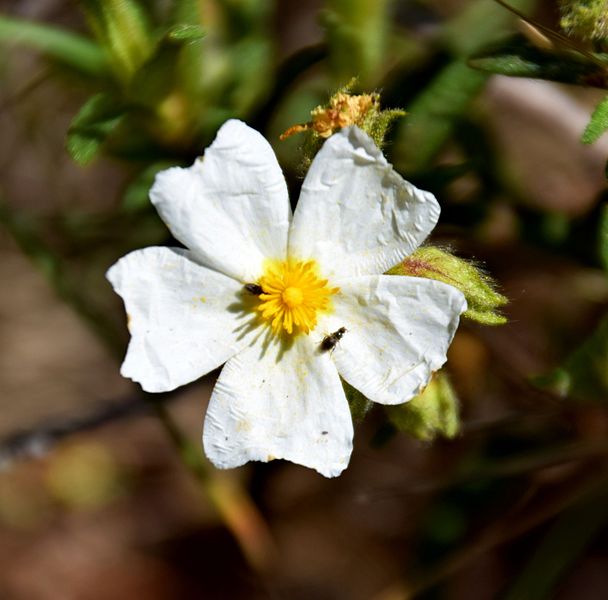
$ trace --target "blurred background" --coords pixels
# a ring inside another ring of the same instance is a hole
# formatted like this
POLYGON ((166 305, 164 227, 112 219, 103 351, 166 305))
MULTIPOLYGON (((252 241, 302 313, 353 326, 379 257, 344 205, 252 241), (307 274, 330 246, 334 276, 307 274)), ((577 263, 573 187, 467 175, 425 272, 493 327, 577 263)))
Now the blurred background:
MULTIPOLYGON (((427 599, 588 600, 605 598, 608 581, 608 394, 608 218, 605 208, 607 139, 579 141, 607 87, 602 41, 575 34, 555 44, 492 0, 174 0, 136 1, 1 0, 0 5, 0 573, 0 598, 9 600, 239 598, 367 600, 427 599), (394 122, 384 152, 403 176, 438 195, 443 215, 431 241, 482 263, 508 298, 507 324, 493 327, 464 321, 451 348, 446 370, 459 404, 459 430, 413 431, 374 406, 357 426, 351 465, 339 479, 327 480, 312 471, 280 460, 220 473, 204 462, 199 442, 204 412, 217 372, 174 393, 149 398, 117 372, 128 340, 123 307, 104 278, 105 270, 128 250, 172 241, 146 198, 155 173, 169 165, 192 163, 227 118, 237 116, 264 133, 276 151, 295 199, 302 181, 302 138, 279 141, 281 131, 310 119, 310 112, 355 77, 357 92, 380 91, 382 107, 406 109, 408 115, 394 122)), ((560 31, 559 3, 547 0, 512 0, 512 5, 552 31, 560 31)))

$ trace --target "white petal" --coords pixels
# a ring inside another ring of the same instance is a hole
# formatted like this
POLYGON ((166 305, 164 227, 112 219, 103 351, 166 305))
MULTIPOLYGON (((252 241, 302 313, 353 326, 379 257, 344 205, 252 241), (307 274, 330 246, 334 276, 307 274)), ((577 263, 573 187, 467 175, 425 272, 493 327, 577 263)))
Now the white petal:
POLYGON ((291 213, 285 180, 272 149, 268 143, 259 133, 238 120, 230 120, 221 127, 214 142, 190 168, 172 168, 158 174, 150 193, 151 200, 174 236, 191 250, 201 263, 242 281, 253 281, 259 276, 263 258, 285 259, 287 235, 291 213))
POLYGON ((371 400, 384 404, 398 404, 410 400, 426 386, 433 372, 439 369, 446 361, 446 353, 457 328, 460 314, 466 310, 466 301, 462 293, 453 287, 437 281, 412 277, 383 275, 355 278, 337 283, 342 290, 334 297, 335 313, 324 319, 317 330, 319 338, 342 327, 348 329, 331 353, 340 374, 345 380, 371 400))
POLYGON ((264 348, 260 344, 246 349, 227 362, 219 377, 211 398, 205 421, 203 439, 206 456, 219 468, 237 467, 251 460, 265 461, 284 459, 315 469, 326 477, 338 476, 346 467, 352 450, 353 426, 347 401, 337 372, 328 355, 320 353, 309 337, 298 337, 290 349, 282 352, 279 344, 272 344, 264 348))
POLYGON ((321 264, 325 277, 344 277, 383 273, 417 248, 435 226, 440 212, 439 205, 432 194, 420 190, 399 176, 367 135, 356 127, 344 129, 328 139, 313 161, 304 182, 289 234, 289 255, 300 259, 316 258, 321 264))
POLYGON ((150 392, 168 391, 194 380, 216 368, 238 352, 248 341, 249 332, 242 322, 243 314, 238 312, 239 300, 242 296, 242 284, 222 274, 196 264, 185 250, 160 247, 151 247, 128 254, 111 267, 106 275, 116 292, 123 298, 129 321, 129 328, 132 336, 121 371, 122 375, 140 383, 143 389, 150 392))

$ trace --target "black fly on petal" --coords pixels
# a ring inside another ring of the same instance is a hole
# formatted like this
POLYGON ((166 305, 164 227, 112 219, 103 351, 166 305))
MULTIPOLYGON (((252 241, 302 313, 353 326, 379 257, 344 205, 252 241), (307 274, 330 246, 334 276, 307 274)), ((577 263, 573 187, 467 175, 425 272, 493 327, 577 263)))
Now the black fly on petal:
POLYGON ((246 291, 255 296, 259 296, 263 293, 263 289, 260 285, 253 283, 249 283, 244 285, 244 287, 246 291))
POLYGON ((333 349, 342 338, 347 331, 345 327, 340 327, 338 330, 324 337, 320 345, 322 351, 329 351, 333 349))

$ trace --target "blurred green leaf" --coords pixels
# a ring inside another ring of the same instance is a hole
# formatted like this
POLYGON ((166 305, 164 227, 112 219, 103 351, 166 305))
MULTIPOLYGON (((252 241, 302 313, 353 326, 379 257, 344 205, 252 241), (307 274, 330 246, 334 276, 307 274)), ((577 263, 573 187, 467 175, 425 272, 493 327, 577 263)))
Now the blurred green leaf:
POLYGON ((91 97, 82 107, 70 125, 67 136, 67 150, 74 160, 81 165, 85 165, 91 162, 96 156, 109 135, 113 132, 124 116, 125 112, 125 105, 113 96, 105 93, 101 93, 91 97))
MULTIPOLYGON (((598 87, 604 87, 608 84, 607 71, 594 62, 590 62, 586 57, 575 52, 560 52, 544 50, 532 44, 523 36, 518 35, 499 45, 485 49, 468 60, 468 64, 472 67, 482 71, 510 76, 542 79, 565 83, 583 85, 594 85, 598 87)), ((602 57, 597 55, 598 60, 602 57)))
POLYGON ((29 47, 37 50, 46 56, 55 60, 67 67, 87 76, 102 77, 108 73, 108 66, 103 51, 96 43, 82 36, 47 25, 0 15, 0 42, 17 44, 29 47))
POLYGON ((325 28, 329 51, 329 57, 335 84, 343 85, 353 77, 358 77, 364 87, 371 87, 377 81, 387 39, 389 12, 391 0, 377 0, 373 2, 366 0, 330 0, 326 3, 327 9, 322 15, 322 22, 325 28))
POLYGON ((178 42, 188 42, 200 40, 204 37, 205 33, 204 29, 201 26, 192 24, 178 24, 170 29, 167 34, 167 36, 170 40, 178 42))
POLYGON ((138 2, 134 0, 79 0, 92 30, 100 43, 106 51, 111 62, 119 78, 124 81, 128 81, 132 75, 144 62, 148 58, 153 46, 148 19, 138 2))
POLYGON ((592 114, 591 119, 582 135, 581 141, 586 144, 591 144, 598 140, 605 131, 608 130, 608 96, 606 96, 596 107, 592 114))

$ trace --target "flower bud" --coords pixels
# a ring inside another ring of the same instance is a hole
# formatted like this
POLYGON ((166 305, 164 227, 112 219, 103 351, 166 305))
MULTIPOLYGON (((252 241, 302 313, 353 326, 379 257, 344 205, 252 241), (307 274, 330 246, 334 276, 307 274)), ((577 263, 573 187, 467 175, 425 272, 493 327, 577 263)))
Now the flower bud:
POLYGON ((561 15, 560 26, 567 34, 584 40, 595 41, 601 41, 608 37, 608 0, 562 0, 560 3, 560 9, 561 15))
POLYGON ((447 438, 452 438, 458 433, 460 425, 458 405, 458 400, 447 375, 441 371, 434 374, 431 380, 424 390, 410 402, 394 406, 387 406, 386 411, 391 422, 398 429, 424 441, 430 441, 439 436, 447 438))
POLYGON ((507 319, 496 310, 508 302, 507 298, 496 291, 494 281, 473 262, 458 258, 445 250, 430 246, 420 248, 386 273, 390 275, 403 275, 428 278, 444 282, 457 288, 464 294, 468 304, 468 309, 462 316, 486 325, 498 325, 506 323, 507 319))
POLYGON ((311 120, 306 123, 290 126, 279 138, 284 140, 298 133, 306 132, 307 137, 303 145, 303 152, 308 165, 320 148, 324 140, 343 128, 348 126, 355 125, 367 133, 379 148, 383 147, 385 137, 392 122, 397 118, 406 115, 405 111, 398 109, 380 110, 380 94, 376 93, 356 95, 349 92, 357 80, 352 80, 349 84, 330 97, 329 102, 325 105, 320 105, 311 111, 311 120))

